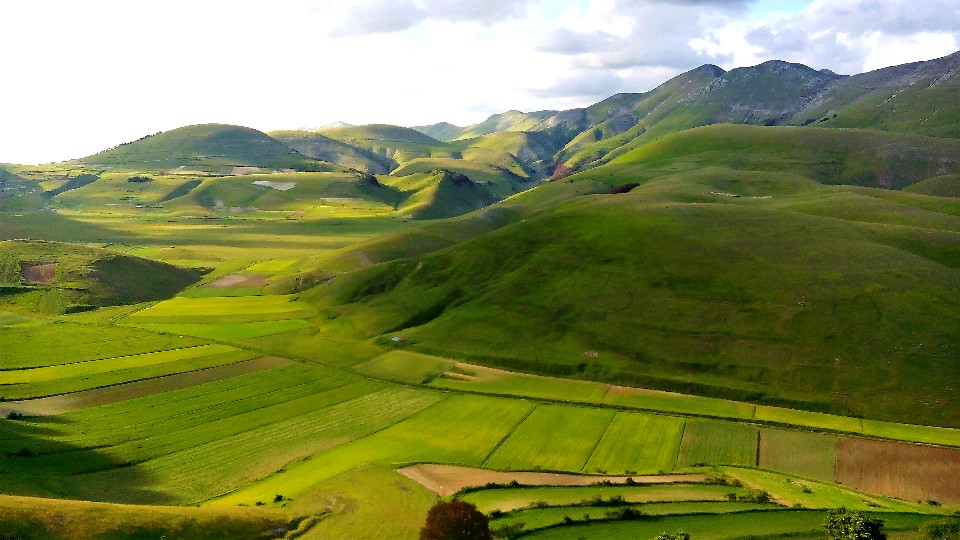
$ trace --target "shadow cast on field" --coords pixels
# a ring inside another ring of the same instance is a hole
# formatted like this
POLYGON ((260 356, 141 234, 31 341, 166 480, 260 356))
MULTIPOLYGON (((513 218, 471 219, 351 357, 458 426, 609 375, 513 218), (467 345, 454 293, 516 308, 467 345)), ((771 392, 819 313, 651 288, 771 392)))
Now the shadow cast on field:
POLYGON ((60 417, 47 416, 0 420, 0 493, 15 495, 125 503, 173 504, 173 500, 167 495, 151 489, 152 479, 137 464, 110 453, 108 448, 86 446, 81 442, 72 442, 71 438, 82 440, 83 435, 67 428, 69 421, 60 417))

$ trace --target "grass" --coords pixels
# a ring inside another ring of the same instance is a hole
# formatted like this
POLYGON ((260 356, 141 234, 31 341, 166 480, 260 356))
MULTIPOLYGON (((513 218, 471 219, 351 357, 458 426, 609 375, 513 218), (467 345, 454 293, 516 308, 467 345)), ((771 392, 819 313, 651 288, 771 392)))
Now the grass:
POLYGON ((388 352, 369 361, 357 365, 353 368, 361 373, 378 378, 410 384, 425 384, 454 365, 453 361, 446 359, 399 350, 388 352))
MULTIPOLYGON (((547 539, 573 539, 584 537, 601 540, 652 538, 665 531, 673 533, 683 531, 694 537, 707 540, 729 539, 747 537, 772 537, 797 533, 821 533, 826 512, 817 511, 781 510, 717 515, 669 516, 652 518, 648 520, 599 523, 552 528, 532 533, 528 538, 547 539)), ((929 520, 929 516, 913 514, 892 514, 884 516, 888 529, 904 530, 909 529, 916 530, 923 523, 929 520)))
POLYGON ((720 465, 739 465, 752 466, 756 465, 758 450, 758 429, 752 426, 701 420, 688 420, 685 425, 677 464, 678 468, 699 464, 720 465))
MULTIPOLYGON (((956 263, 949 258, 942 229, 897 230, 910 240, 891 238, 890 228, 870 222, 819 217, 781 209, 784 200, 711 196, 726 179, 719 169, 692 180, 678 175, 678 188, 652 181, 625 195, 582 197, 453 248, 366 269, 330 288, 322 301, 334 303, 336 312, 352 317, 367 335, 402 334, 418 352, 461 358, 492 367, 724 398, 714 402, 682 404, 686 412, 708 407, 725 417, 753 418, 754 410, 735 401, 835 415, 827 416, 794 414, 771 408, 757 412, 757 418, 853 429, 856 422, 833 416, 856 416, 952 426, 949 403, 956 397, 934 373, 951 373, 955 310, 950 307, 957 294, 956 263), (861 358, 876 359, 893 349, 896 359, 855 369, 861 358), (695 263, 688 253, 699 253, 713 261, 709 266, 695 263), (911 370, 906 367, 915 362, 937 369, 911 370), (921 406, 932 399, 941 400, 941 407, 921 406), (945 305, 928 303, 931 297, 944 298, 945 305), (908 353, 916 339, 926 346, 908 353)), ((802 185, 777 175, 779 190, 795 189, 795 198, 838 195, 832 188, 802 185)), ((611 167, 611 184, 630 177, 611 167)), ((734 177, 746 192, 754 177, 734 177)), ((903 205, 912 206, 914 199, 893 194, 903 205)), ((583 176, 601 179, 602 167, 583 176)))
POLYGON ((204 342, 187 337, 161 335, 137 329, 111 326, 105 326, 59 322, 44 324, 23 324, 12 326, 0 327, 0 340, 4 345, 0 353, 0 366, 4 369, 17 369, 93 361, 106 358, 132 355, 197 346, 204 342))
POLYGON ((307 322, 299 319, 238 323, 211 323, 189 324, 139 324, 138 327, 157 332, 171 334, 186 335, 215 340, 233 342, 253 338, 283 333, 308 327, 311 325, 307 322))
POLYGON ((315 512, 317 507, 330 509, 330 513, 310 529, 305 538, 316 538, 350 540, 361 538, 417 538, 424 517, 435 500, 435 496, 414 482, 398 474, 391 467, 379 465, 365 465, 331 480, 317 485, 314 490, 286 504, 284 510, 291 513, 302 512, 315 512))
POLYGON ((742 502, 675 502, 673 503, 650 503, 613 507, 577 506, 542 508, 514 511, 503 517, 492 519, 489 526, 494 529, 522 524, 524 530, 529 531, 563 524, 566 518, 579 521, 611 519, 606 515, 612 511, 627 507, 640 512, 645 516, 716 514, 734 513, 755 510, 767 510, 780 509, 781 507, 770 504, 761 504, 742 502))
POLYGON ((194 347, 70 364, 2 372, 0 379, 5 399, 18 399, 47 396, 106 386, 230 364, 254 358, 257 354, 224 345, 213 344, 194 347))
POLYGON ((584 467, 582 472, 595 472, 613 474, 625 474, 629 471, 639 472, 671 471, 675 465, 682 435, 684 430, 684 421, 678 418, 632 413, 618 413, 613 419, 584 467))
POLYGON ((483 512, 488 513, 494 510, 508 511, 530 507, 533 503, 542 502, 549 506, 568 506, 600 499, 608 500, 612 497, 622 497, 626 502, 635 503, 705 501, 724 501, 728 493, 745 494, 745 489, 727 486, 696 484, 668 484, 661 485, 563 487, 494 488, 473 492, 465 495, 460 498, 474 504, 483 512))
POLYGON ((496 469, 521 470, 579 471, 583 470, 614 417, 615 413, 611 411, 560 406, 541 405, 537 407, 510 435, 485 462, 483 466, 496 469))
POLYGON ((136 303, 167 298, 200 279, 201 272, 138 257, 125 256, 101 249, 58 242, 17 240, 13 241, 0 241, 0 282, 5 292, 0 297, 0 305, 9 305, 17 309, 49 314, 59 314, 90 309, 94 307, 136 303), (55 264, 55 271, 40 283, 23 273, 22 264, 34 262, 55 264))
POLYGON ((140 171, 159 171, 164 169, 182 167, 193 171, 214 172, 228 172, 238 165, 275 169, 320 170, 329 166, 290 151, 287 147, 263 133, 249 128, 218 124, 205 124, 184 127, 146 137, 78 160, 77 164, 98 168, 140 171))
POLYGON ((465 391, 530 397, 575 402, 600 403, 607 393, 608 387, 599 383, 538 376, 493 369, 463 363, 459 363, 456 367, 442 374, 431 382, 431 386, 465 391))
POLYGON ((877 495, 868 494, 832 483, 814 481, 766 471, 737 468, 722 468, 725 472, 738 479, 748 486, 768 492, 776 499, 790 505, 799 505, 805 508, 823 509, 845 507, 854 510, 872 512, 920 512, 929 513, 931 509, 920 504, 877 495))
POLYGON ((478 466, 496 446, 530 410, 531 406, 522 402, 471 396, 456 396, 437 402, 440 398, 435 393, 420 392, 416 394, 436 404, 403 421, 363 439, 336 448, 315 459, 306 460, 287 467, 284 473, 271 476, 217 500, 212 503, 218 505, 252 504, 256 501, 272 497, 274 493, 289 494, 294 497, 311 489, 314 484, 333 478, 364 463, 386 462, 391 463, 438 462, 478 466), (461 437, 449 437, 450 433, 457 432, 465 426, 471 426, 461 437))
POLYGON ((863 428, 860 419, 812 412, 787 409, 774 407, 757 406, 755 416, 757 420, 794 425, 799 425, 838 431, 855 432, 861 432, 863 428))
POLYGON ((44 539, 67 538, 153 539, 167 537, 206 539, 220 538, 257 539, 278 528, 288 526, 289 518, 278 511, 259 509, 216 509, 126 505, 8 496, 0 496, 0 534, 12 538, 29 538, 44 539))
POLYGON ((295 299, 282 296, 266 296, 264 297, 225 298, 203 298, 199 299, 178 297, 166 301, 139 312, 130 317, 137 319, 143 318, 150 319, 164 317, 174 317, 186 314, 193 317, 213 317, 225 315, 251 315, 260 313, 277 314, 286 314, 299 312, 305 309, 305 305, 297 303, 295 299))
POLYGON ((753 419, 756 406, 746 403, 692 395, 640 389, 613 387, 603 398, 602 403, 616 406, 629 407, 660 411, 721 417, 736 419, 753 419))

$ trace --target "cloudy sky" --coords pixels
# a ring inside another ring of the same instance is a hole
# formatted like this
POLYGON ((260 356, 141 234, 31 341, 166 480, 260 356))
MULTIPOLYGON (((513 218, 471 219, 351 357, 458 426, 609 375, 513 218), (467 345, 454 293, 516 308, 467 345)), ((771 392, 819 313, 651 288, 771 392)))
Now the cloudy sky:
POLYGON ((463 126, 505 110, 565 109, 590 104, 619 91, 647 91, 671 77, 708 62, 728 69, 778 58, 850 74, 907 62, 936 58, 960 49, 960 4, 955 0, 700 0, 276 0, 35 0, 0 2, 0 57, 4 68, 0 86, 0 163, 39 163, 80 157, 146 134, 190 124, 216 122, 240 124, 264 130, 322 126, 336 121, 412 125, 449 121, 463 126))

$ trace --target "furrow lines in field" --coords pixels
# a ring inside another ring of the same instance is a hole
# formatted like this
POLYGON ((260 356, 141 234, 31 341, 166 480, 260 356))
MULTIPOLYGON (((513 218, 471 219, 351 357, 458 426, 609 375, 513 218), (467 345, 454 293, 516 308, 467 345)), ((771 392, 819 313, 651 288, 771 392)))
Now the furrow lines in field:
POLYGON ((494 454, 502 445, 516 430, 536 409, 538 406, 534 406, 514 425, 512 429, 508 431, 490 451, 483 461, 481 466, 486 467, 488 462, 494 454))
POLYGON ((597 441, 584 464, 583 469, 582 467, 581 472, 585 472, 587 466, 593 458, 604 439, 607 435, 610 430, 610 428, 613 424, 616 417, 616 415, 610 417, 610 419, 603 433, 597 441))

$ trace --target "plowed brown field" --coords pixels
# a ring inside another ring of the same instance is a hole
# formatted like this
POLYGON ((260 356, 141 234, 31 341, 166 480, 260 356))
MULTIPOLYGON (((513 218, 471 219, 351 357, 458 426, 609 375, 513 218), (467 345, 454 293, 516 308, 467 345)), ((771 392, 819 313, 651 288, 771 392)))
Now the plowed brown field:
POLYGON ((912 444, 849 438, 844 437, 838 442, 836 478, 842 484, 868 492, 882 494, 907 500, 922 501, 934 500, 944 504, 960 504, 960 450, 941 448, 912 444))

